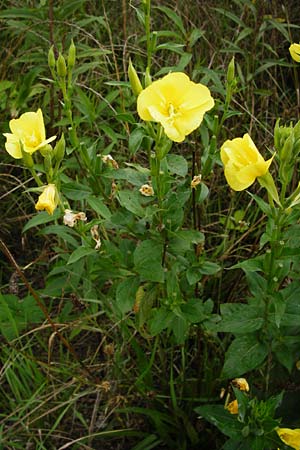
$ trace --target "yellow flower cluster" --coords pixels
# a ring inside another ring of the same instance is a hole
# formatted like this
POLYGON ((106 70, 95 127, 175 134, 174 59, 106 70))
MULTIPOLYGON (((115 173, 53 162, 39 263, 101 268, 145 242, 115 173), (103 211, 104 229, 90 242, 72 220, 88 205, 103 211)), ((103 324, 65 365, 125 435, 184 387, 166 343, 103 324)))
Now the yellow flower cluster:
MULTIPOLYGON (((31 155, 38 150, 41 150, 51 142, 55 140, 56 135, 46 139, 46 135, 43 115, 41 109, 38 109, 37 112, 27 112, 23 114, 17 119, 10 120, 9 127, 12 133, 4 133, 6 140, 5 147, 7 151, 13 158, 18 159, 25 158, 27 154, 31 155)), ((55 184, 48 184, 43 189, 35 206, 36 210, 46 210, 48 214, 52 215, 58 204, 58 193, 55 184)))

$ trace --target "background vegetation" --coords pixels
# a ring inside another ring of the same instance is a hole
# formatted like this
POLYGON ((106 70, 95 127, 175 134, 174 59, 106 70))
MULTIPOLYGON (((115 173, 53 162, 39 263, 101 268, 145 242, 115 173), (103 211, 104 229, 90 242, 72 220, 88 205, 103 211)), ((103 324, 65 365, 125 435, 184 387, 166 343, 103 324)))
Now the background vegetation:
MULTIPOLYGON (((176 197, 169 197, 169 221, 200 234, 189 235, 192 244, 172 242, 170 266, 201 258, 201 272, 190 272, 190 278, 168 277, 167 293, 184 291, 186 298, 202 298, 201 310, 185 309, 183 322, 166 325, 169 304, 163 301, 158 309, 154 283, 160 280, 160 274, 151 279, 144 274, 149 269, 155 271, 155 259, 151 262, 143 255, 133 257, 137 244, 155 239, 155 215, 144 219, 140 209, 148 207, 148 199, 138 200, 134 193, 149 178, 146 141, 136 113, 136 100, 130 89, 127 73, 130 58, 143 81, 147 60, 147 47, 141 1, 0 1, 1 64, 0 69, 0 132, 7 133, 9 120, 27 111, 43 110, 48 135, 66 133, 67 151, 62 178, 62 193, 75 211, 85 211, 89 223, 79 223, 75 230, 65 227, 58 212, 52 217, 35 213, 35 183, 19 160, 13 160, 4 149, 5 138, 0 136, 1 158, 1 238, 5 245, 0 262, 1 291, 0 314, 0 447, 4 449, 125 449, 140 450, 169 448, 182 450, 223 448, 227 438, 202 418, 195 408, 214 403, 224 404, 219 393, 235 375, 234 370, 223 371, 225 355, 233 338, 230 328, 214 328, 220 317, 220 305, 242 303, 252 294, 251 284, 241 269, 229 270, 232 266, 262 254, 261 236, 265 231, 267 216, 245 192, 233 194, 226 183, 218 152, 223 142, 248 132, 263 154, 274 148, 273 131, 278 116, 286 125, 299 119, 299 70, 288 54, 290 42, 300 42, 300 10, 294 1, 152 1, 151 28, 155 32, 156 45, 152 57, 152 77, 157 78, 172 70, 185 71, 193 80, 209 86, 217 106, 186 144, 174 144, 168 165, 176 191, 176 197), (48 66, 48 50, 53 45, 56 59, 60 51, 66 58, 72 39, 76 46, 77 57, 70 94, 73 126, 79 138, 75 152, 64 97, 48 66), (207 168, 204 156, 212 135, 216 136, 215 151, 202 188, 184 202, 192 177, 207 168), (228 65, 235 56, 235 84, 230 105, 226 104, 226 77, 228 65), (98 225, 102 243, 97 259, 90 231, 91 225, 98 225), (120 170, 102 164, 100 156, 111 154, 118 163, 120 170), (36 303, 37 292, 56 327, 50 323, 36 303), (182 198, 182 219, 175 214, 178 198, 182 198), (185 157, 186 169, 173 155, 185 157), (219 116, 218 132, 214 134, 215 115, 219 116), (136 272, 142 277, 138 283, 130 277, 136 272), (27 291, 29 282, 35 292, 27 291), (27 278, 22 278, 18 266, 27 278)), ((286 351, 291 357, 268 358, 243 371, 256 397, 264 400, 285 391, 277 415, 291 427, 299 427, 299 374, 296 363, 300 356, 298 337, 286 351)), ((288 270, 283 274, 281 287, 299 279, 299 260, 295 251, 291 278, 288 270)), ((257 182, 250 192, 265 197, 257 182)), ((299 181, 295 176, 292 183, 294 189, 299 181)), ((290 236, 300 234, 297 227, 290 236)), ((151 246, 144 251, 156 253, 151 246)), ((236 358, 244 359, 243 351, 236 358)))

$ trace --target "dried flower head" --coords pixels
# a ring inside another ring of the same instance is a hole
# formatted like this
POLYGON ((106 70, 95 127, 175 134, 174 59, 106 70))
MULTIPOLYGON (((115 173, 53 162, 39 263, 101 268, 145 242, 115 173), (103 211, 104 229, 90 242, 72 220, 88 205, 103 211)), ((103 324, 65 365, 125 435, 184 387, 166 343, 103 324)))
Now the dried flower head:
POLYGON ((152 187, 148 184, 144 184, 144 186, 143 184, 139 190, 140 193, 145 196, 152 196, 154 195, 154 191, 152 187))
POLYGON ((119 169, 119 165, 118 164, 110 154, 106 155, 103 155, 102 158, 103 163, 111 166, 115 169, 119 169))
POLYGON ((101 245, 101 242, 99 232, 98 233, 99 225, 97 224, 93 226, 92 227, 90 230, 93 240, 96 242, 95 248, 96 250, 100 249, 101 245))
POLYGON ((191 183, 191 188, 195 188, 194 189, 201 183, 202 177, 201 175, 195 175, 192 180, 191 183))
POLYGON ((74 227, 76 225, 78 220, 85 221, 87 220, 86 216, 84 212, 74 213, 73 214, 72 210, 66 209, 65 212, 63 219, 64 224, 70 227, 74 227))

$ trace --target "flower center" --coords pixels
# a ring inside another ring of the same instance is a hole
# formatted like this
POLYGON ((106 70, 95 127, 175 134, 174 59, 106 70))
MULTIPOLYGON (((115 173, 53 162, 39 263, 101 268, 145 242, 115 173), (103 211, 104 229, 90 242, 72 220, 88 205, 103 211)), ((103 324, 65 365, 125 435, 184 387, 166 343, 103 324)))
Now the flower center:
POLYGON ((27 145, 27 146, 32 147, 36 147, 39 143, 39 141, 34 131, 31 134, 31 135, 26 136, 25 141, 27 145))
POLYGON ((169 120, 172 122, 176 117, 177 116, 181 114, 179 108, 174 106, 172 103, 169 103, 168 110, 169 120))

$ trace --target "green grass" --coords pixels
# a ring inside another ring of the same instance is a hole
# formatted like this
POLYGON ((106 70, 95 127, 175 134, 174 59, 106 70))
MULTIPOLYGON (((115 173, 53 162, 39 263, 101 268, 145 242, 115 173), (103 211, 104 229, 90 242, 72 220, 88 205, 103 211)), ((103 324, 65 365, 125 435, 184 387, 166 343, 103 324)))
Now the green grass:
MULTIPOLYGON (((49 222, 34 223, 35 183, 19 160, 13 160, 4 150, 5 137, 0 136, 1 238, 10 250, 27 280, 42 300, 55 326, 51 326, 31 296, 28 301, 28 287, 3 251, 0 262, 1 291, 0 344, 0 449, 116 449, 128 450, 221 448, 227 439, 211 425, 199 419, 195 411, 197 406, 219 402, 220 388, 228 386, 229 380, 220 377, 226 351, 232 340, 232 334, 211 331, 221 304, 242 302, 250 295, 248 280, 240 270, 228 270, 234 265, 263 253, 259 243, 267 218, 245 192, 232 195, 225 181, 218 151, 224 141, 249 132, 266 159, 273 148, 273 129, 278 116, 286 124, 299 119, 299 69, 289 57, 289 42, 300 42, 300 13, 295 2, 238 0, 221 2, 153 1, 150 28, 157 33, 156 50, 152 56, 152 75, 155 79, 176 68, 189 74, 194 81, 208 85, 216 102, 216 110, 206 117, 201 128, 189 137, 187 145, 174 144, 172 153, 185 158, 188 169, 186 177, 172 173, 173 190, 183 195, 189 186, 191 175, 200 173, 204 166, 203 153, 216 129, 214 114, 228 116, 218 129, 213 170, 204 178, 210 195, 204 201, 190 197, 184 209, 183 229, 205 233, 205 248, 199 240, 185 250, 167 247, 170 268, 165 291, 150 281, 132 282, 137 264, 132 257, 138 243, 159 236, 157 229, 141 218, 148 199, 141 205, 131 196, 148 176, 147 144, 137 123, 136 102, 129 88, 127 70, 130 57, 143 82, 147 57, 146 38, 141 15, 141 1, 92 2, 75 0, 56 2, 0 2, 0 41, 7 43, 0 49, 0 132, 7 133, 9 120, 27 111, 43 110, 48 135, 65 133, 68 157, 64 161, 62 191, 74 210, 87 212, 88 221, 73 229, 63 227, 61 217, 49 222), (185 301, 198 297, 214 304, 212 311, 200 310, 203 317, 189 327, 187 338, 181 341, 180 321, 174 333, 163 326, 166 314, 158 325, 151 314, 159 305, 168 310, 167 296, 173 292, 185 292, 185 301), (73 119, 81 143, 75 151, 69 133, 70 121, 64 108, 65 100, 48 67, 47 56, 50 47, 66 56, 73 38, 77 54, 71 103, 73 119), (220 267, 208 266, 197 282, 189 284, 181 270, 187 252, 220 267), (227 66, 234 55, 237 82, 228 111, 225 106, 227 66), (102 242, 99 258, 95 258, 89 224, 98 224, 102 242), (102 165, 99 156, 111 153, 121 167, 118 173, 102 165), (140 287, 140 311, 134 314, 131 306, 140 287), (72 253, 83 246, 89 250, 84 258, 72 253), (112 181, 118 185, 118 194, 111 191, 112 181), (78 259, 70 263, 70 253, 78 259)), ((291 372, 273 360, 248 372, 254 392, 263 397, 277 393, 288 385, 296 397, 299 374, 294 367, 291 372), (266 369, 271 377, 266 390, 266 369)), ((171 206, 177 199, 170 197, 170 220, 179 220, 171 206)), ((253 194, 265 196, 258 183, 250 189, 253 194)), ((288 423, 300 427, 296 411, 288 423)), ((37 169, 43 174, 42 156, 37 169)), ((296 187, 298 180, 295 174, 292 186, 296 187)))

